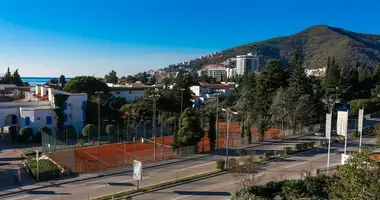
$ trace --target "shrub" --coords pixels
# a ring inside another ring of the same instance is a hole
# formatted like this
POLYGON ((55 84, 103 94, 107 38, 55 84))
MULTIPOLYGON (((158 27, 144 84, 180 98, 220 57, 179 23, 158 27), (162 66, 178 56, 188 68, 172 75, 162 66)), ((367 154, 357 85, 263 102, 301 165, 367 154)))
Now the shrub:
MULTIPOLYGON (((39 159, 38 164, 39 176, 39 180, 46 180, 55 178, 59 176, 60 174, 60 170, 58 166, 56 165, 51 161, 47 159, 39 159)), ((32 177, 35 178, 36 178, 37 174, 37 161, 34 159, 28 159, 27 162, 27 167, 28 167, 32 177)))
POLYGON ((225 170, 225 160, 221 159, 219 160, 217 160, 216 163, 216 168, 220 170, 225 170))
POLYGON ((264 153, 264 157, 267 159, 268 159, 274 156, 274 152, 272 151, 268 151, 264 153))
POLYGON ((77 138, 77 132, 75 128, 71 125, 69 125, 68 127, 67 125, 65 132, 66 130, 66 134, 68 135, 68 138, 77 138))
POLYGON ((373 127, 373 133, 378 134, 380 134, 380 124, 375 124, 373 127))
POLYGON ((106 133, 109 135, 114 135, 114 134, 116 131, 116 127, 114 125, 110 124, 106 126, 106 133))
POLYGON ((307 149, 313 149, 315 145, 315 142, 311 141, 313 142, 306 143, 307 147, 307 149))
POLYGON ((87 124, 83 129, 82 131, 82 135, 85 136, 92 136, 96 135, 96 130, 97 132, 95 125, 91 124, 87 124))
POLYGON ((304 144, 302 143, 300 144, 296 144, 296 150, 299 151, 303 150, 304 146, 304 144))
POLYGON ((38 131, 39 133, 43 133, 47 134, 51 136, 52 134, 52 130, 49 128, 45 126, 41 126, 43 127, 40 127, 38 131))
POLYGON ((293 150, 293 148, 291 147, 284 147, 285 156, 286 154, 290 154, 293 150))
POLYGON ((234 158, 229 158, 228 163, 228 165, 229 169, 233 169, 232 170, 237 168, 238 166, 238 161, 234 158))
POLYGON ((32 141, 36 143, 41 143, 42 139, 42 136, 40 132, 38 131, 37 133, 32 136, 32 141))
POLYGON ((30 139, 34 134, 33 129, 29 127, 25 127, 21 129, 20 128, 19 135, 19 141, 21 142, 28 143, 30 139))

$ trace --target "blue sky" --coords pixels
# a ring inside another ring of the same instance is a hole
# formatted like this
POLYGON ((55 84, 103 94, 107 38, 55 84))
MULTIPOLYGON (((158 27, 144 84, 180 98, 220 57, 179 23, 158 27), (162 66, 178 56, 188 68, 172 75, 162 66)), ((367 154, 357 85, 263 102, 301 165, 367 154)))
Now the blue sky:
POLYGON ((366 0, 358 2, 353 0, 329 0, 309 1, 293 0, 289 1, 275 0, 193 0, 189 1, 171 0, 117 0, 107 1, 67 0, 63 1, 41 0, 36 1, 28 0, 0 0, 0 73, 6 70, 7 66, 18 68, 22 76, 57 76, 64 74, 69 77, 80 75, 91 75, 102 76, 112 69, 116 70, 120 76, 132 74, 145 70, 161 68, 191 58, 243 44, 279 36, 292 34, 313 25, 322 24, 339 27, 354 31, 380 34, 380 28, 378 10, 380 3, 373 0, 366 0))

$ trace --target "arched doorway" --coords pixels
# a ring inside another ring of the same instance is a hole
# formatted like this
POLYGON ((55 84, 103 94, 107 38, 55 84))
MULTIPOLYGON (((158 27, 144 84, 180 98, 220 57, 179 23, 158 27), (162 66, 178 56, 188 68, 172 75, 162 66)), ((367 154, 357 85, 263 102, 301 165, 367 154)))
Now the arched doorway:
POLYGON ((13 114, 10 114, 5 117, 5 127, 3 131, 4 137, 3 137, 5 140, 12 139, 12 141, 16 141, 17 139, 18 133, 19 121, 17 116, 13 114))

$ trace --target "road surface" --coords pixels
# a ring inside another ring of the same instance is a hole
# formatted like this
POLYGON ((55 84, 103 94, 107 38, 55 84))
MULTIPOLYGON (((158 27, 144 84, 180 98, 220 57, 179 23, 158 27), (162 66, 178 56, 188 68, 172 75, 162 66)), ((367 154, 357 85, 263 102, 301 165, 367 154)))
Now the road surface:
MULTIPOLYGON (((74 182, 57 186, 52 186, 41 189, 37 189, 15 194, 11 194, 6 196, 2 196, 1 199, 16 200, 55 200, 59 199, 63 200, 86 199, 105 195, 136 188, 136 181, 132 179, 132 172, 127 172, 121 174, 108 176, 91 180, 74 182)), ((156 184, 160 182, 171 180, 196 174, 208 172, 216 169, 215 161, 225 156, 219 156, 215 155, 193 160, 189 160, 152 168, 146 169, 143 170, 143 180, 140 184, 140 187, 150 185, 156 184)), ((273 143, 267 142, 264 144, 256 144, 255 150, 265 149, 263 150, 282 148, 287 145, 291 145, 291 143, 273 143)), ((293 139, 292 142, 303 141, 301 137, 300 139, 293 139)), ((312 139, 322 139, 317 137, 312 137, 312 139)))
MULTIPOLYGON (((203 200, 220 199, 228 199, 233 191, 241 186, 240 182, 236 176, 231 174, 227 174, 215 177, 189 183, 137 196, 133 197, 133 200, 150 200, 154 199, 159 200, 194 200, 199 199, 203 200)), ((326 167, 327 159, 327 149, 316 149, 275 162, 270 162, 260 167, 257 177, 258 184, 263 184, 270 181, 280 181, 282 172, 285 172, 283 179, 297 179, 301 177, 301 173, 303 170, 310 171, 314 171, 318 168, 326 167)), ((344 143, 333 144, 331 149, 330 166, 335 166, 340 164, 341 160, 341 155, 344 150, 344 143)), ((347 143, 347 151, 358 151, 358 141, 353 141, 347 143)), ((374 136, 366 136, 363 140, 363 145, 371 145, 375 144, 374 136)))

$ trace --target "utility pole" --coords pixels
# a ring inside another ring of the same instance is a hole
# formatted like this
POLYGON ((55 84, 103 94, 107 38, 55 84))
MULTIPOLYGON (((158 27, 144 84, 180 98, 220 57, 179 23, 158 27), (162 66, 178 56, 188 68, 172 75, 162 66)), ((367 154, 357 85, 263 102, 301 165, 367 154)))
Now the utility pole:
POLYGON ((98 95, 98 145, 100 145, 100 120, 101 122, 100 117, 100 105, 101 101, 100 103, 101 100, 100 95, 103 94, 103 91, 98 91, 94 92, 98 95))
POLYGON ((229 166, 228 166, 229 150, 229 135, 230 127, 230 123, 232 116, 233 115, 237 115, 238 113, 233 111, 229 108, 225 109, 221 109, 225 112, 226 112, 227 122, 227 137, 226 154, 226 168, 227 170, 229 166))

